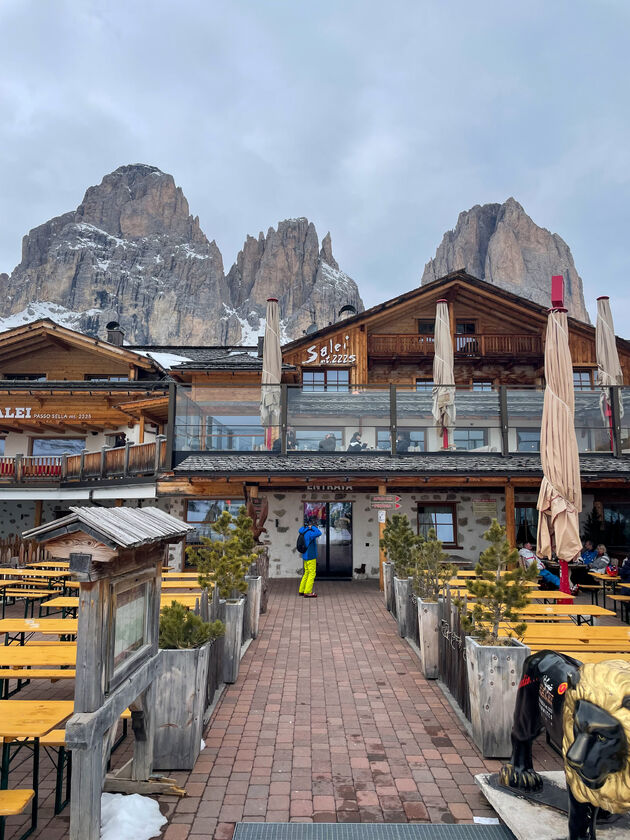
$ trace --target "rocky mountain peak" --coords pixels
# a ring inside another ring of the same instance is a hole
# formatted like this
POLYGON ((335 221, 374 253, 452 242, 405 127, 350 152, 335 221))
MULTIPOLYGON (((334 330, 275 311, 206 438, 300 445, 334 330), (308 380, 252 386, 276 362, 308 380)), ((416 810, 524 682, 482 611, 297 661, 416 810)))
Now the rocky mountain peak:
POLYGON ((433 259, 425 265, 421 283, 425 284, 458 269, 465 269, 468 273, 509 290, 521 296, 546 306, 550 306, 550 279, 553 274, 563 274, 565 279, 565 303, 571 316, 590 323, 584 301, 582 281, 577 272, 570 249, 561 237, 537 225, 514 198, 510 197, 502 204, 495 203, 475 206, 459 214, 455 229, 445 233, 433 259))
POLYGON ((100 184, 89 188, 78 208, 40 225, 24 237, 22 260, 10 276, 0 273, 0 316, 14 316, 13 323, 31 320, 34 312, 54 312, 56 321, 67 311, 67 323, 94 335, 103 334, 106 321, 118 320, 131 343, 224 344, 251 343, 263 329, 266 298, 279 297, 283 332, 287 339, 298 337, 313 321, 322 327, 335 320, 340 307, 349 302, 362 312, 363 305, 355 282, 341 271, 333 257, 329 233, 322 242, 321 253, 316 228, 307 218, 287 219, 255 238, 249 235, 226 277, 221 253, 214 240, 210 243, 189 210, 188 202, 172 176, 151 165, 137 164, 120 167, 103 178, 100 184))

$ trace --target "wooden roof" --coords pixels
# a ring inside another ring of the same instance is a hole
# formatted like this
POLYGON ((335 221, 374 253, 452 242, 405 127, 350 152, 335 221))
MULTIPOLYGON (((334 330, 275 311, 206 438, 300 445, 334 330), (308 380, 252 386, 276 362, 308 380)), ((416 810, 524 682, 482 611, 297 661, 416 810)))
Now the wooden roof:
POLYGON ((156 508, 148 507, 137 509, 122 507, 111 508, 97 507, 71 507, 69 515, 32 529, 22 532, 23 539, 35 539, 42 544, 68 533, 84 532, 113 548, 130 549, 180 538, 193 528, 175 517, 156 508))
MULTIPOLYGON (((437 293, 441 297, 447 297, 458 290, 474 294, 477 300, 484 301, 503 311, 508 310, 541 326, 547 321, 548 308, 527 299, 496 285, 477 278, 464 271, 455 271, 435 281, 418 287, 374 306, 350 318, 336 322, 308 335, 283 345, 282 349, 283 355, 304 346, 308 346, 342 330, 375 325, 382 319, 402 311, 426 297, 434 297, 437 293)), ((569 316, 569 325, 572 331, 580 333, 594 340, 596 327, 569 316)), ((619 348, 630 354, 630 341, 617 337, 617 343, 619 348)))
POLYGON ((135 400, 136 401, 122 402, 114 407, 134 418, 139 418, 143 416, 150 418, 154 418, 160 422, 164 422, 168 417, 169 397, 166 393, 166 395, 135 400))
POLYGON ((48 319, 42 319, 0 333, 0 367, 5 361, 12 362, 21 357, 53 345, 78 348, 97 353, 108 359, 116 360, 123 364, 133 365, 151 371, 162 371, 161 367, 153 360, 130 350, 61 326, 48 319))

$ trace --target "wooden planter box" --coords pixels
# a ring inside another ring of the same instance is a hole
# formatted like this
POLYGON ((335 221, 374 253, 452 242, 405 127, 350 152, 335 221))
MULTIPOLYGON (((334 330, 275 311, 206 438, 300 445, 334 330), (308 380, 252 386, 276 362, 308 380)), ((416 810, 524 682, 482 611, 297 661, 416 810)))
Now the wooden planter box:
POLYGON ((466 653, 470 700, 471 721, 474 741, 482 752, 483 756, 489 758, 503 758, 511 755, 511 733, 517 692, 525 659, 530 655, 530 648, 515 639, 510 645, 493 647, 480 645, 473 637, 466 636, 466 653))
POLYGON ((384 593, 385 605, 388 611, 392 613, 394 596, 393 591, 393 564, 386 562, 383 565, 383 573, 384 593))
POLYGON ((247 601, 246 606, 247 619, 246 623, 249 633, 249 637, 253 639, 257 638, 259 627, 259 618, 261 610, 262 580, 262 576, 245 576, 248 583, 247 601))
POLYGON ((437 679, 439 675, 439 606, 437 602, 424 601, 418 598, 417 605, 419 628, 421 659, 421 665, 423 673, 426 679, 437 679))
POLYGON ((242 637, 245 601, 243 597, 236 601, 225 601, 225 625, 223 671, 223 681, 229 684, 234 683, 238 677, 240 661, 240 652, 243 641, 242 637))
POLYGON ((408 617, 408 612, 410 600, 411 582, 409 578, 400 579, 394 576, 393 580, 397 622, 398 622, 399 635, 403 638, 407 637, 409 624, 408 617))
POLYGON ((199 648, 187 650, 161 650, 162 668, 155 682, 155 695, 158 699, 155 709, 154 769, 173 770, 192 770, 200 751, 203 726, 203 719, 206 703, 209 665, 211 649, 214 643, 210 642, 199 648))

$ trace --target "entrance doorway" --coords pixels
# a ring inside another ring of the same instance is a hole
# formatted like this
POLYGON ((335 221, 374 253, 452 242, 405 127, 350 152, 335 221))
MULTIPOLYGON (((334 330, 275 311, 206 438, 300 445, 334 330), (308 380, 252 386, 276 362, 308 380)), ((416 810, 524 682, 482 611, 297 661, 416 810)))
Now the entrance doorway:
POLYGON ((321 579, 351 579, 353 558, 352 543, 352 502, 306 502, 304 506, 304 523, 307 524, 311 518, 322 533, 318 541, 317 576, 321 579))

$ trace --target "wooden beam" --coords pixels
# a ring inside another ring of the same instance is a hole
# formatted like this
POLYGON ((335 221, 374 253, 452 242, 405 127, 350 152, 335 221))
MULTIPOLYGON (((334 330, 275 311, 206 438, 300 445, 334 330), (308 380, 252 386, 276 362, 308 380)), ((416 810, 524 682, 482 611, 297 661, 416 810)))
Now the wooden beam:
POLYGON ((35 500, 34 522, 33 527, 39 527, 42 522, 42 510, 43 504, 42 500, 35 500))
POLYGON ((139 423, 138 442, 140 443, 144 443, 145 435, 145 418, 143 414, 140 417, 139 423))
POLYGON ((514 486, 508 482, 505 486, 505 509, 506 537, 508 542, 512 548, 516 546, 515 510, 514 497, 514 486))

